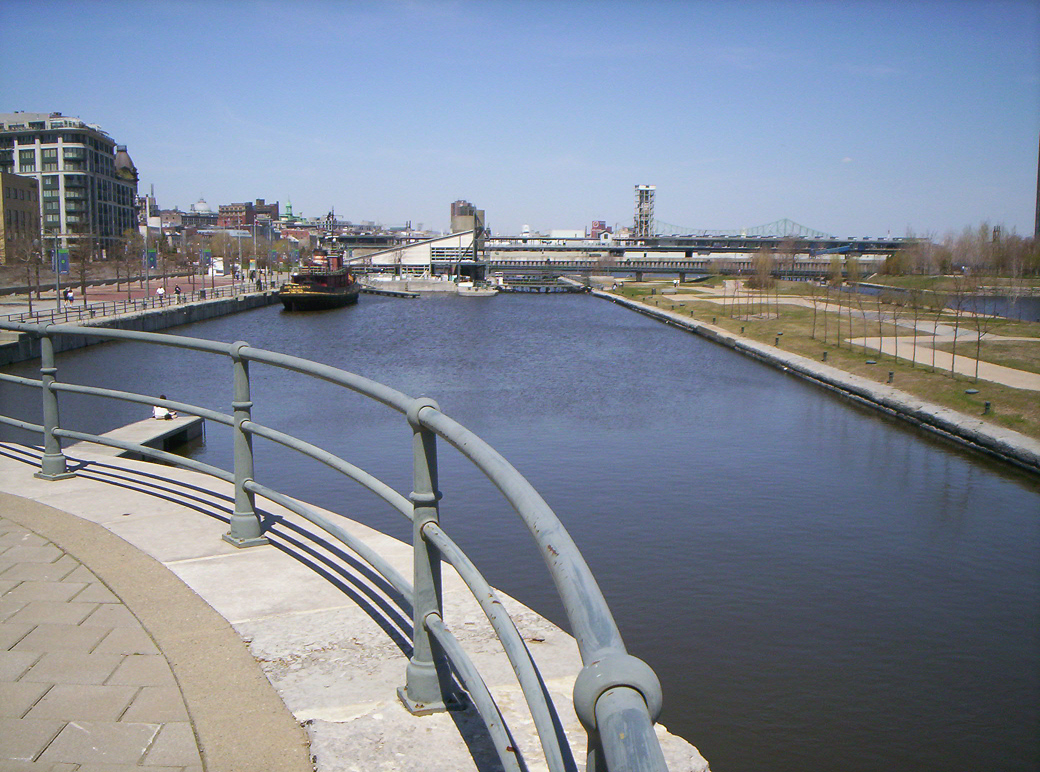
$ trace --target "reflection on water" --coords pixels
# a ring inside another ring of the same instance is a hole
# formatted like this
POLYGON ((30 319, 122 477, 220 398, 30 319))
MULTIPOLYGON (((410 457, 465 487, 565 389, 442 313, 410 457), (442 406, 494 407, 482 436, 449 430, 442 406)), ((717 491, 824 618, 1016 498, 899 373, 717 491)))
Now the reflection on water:
MULTIPOLYGON (((357 307, 313 315, 291 315, 272 308, 183 328, 189 334, 255 345, 317 359, 438 400, 442 409, 486 439, 527 476, 563 520, 597 576, 631 651, 654 666, 666 689, 663 723, 699 746, 717 772, 772 770, 1036 770, 1040 719, 1040 483, 687 334, 586 296, 390 299, 365 297, 357 307)), ((253 365, 255 418, 337 452, 406 492, 410 489, 410 431, 402 417, 326 385, 253 365)), ((495 490, 449 448, 441 445, 442 522, 496 584, 558 622, 563 618, 537 552, 495 490)), ((59 378, 90 369, 121 385, 128 363, 146 391, 227 411, 232 379, 227 365, 199 355, 110 344, 64 358, 59 378)), ((257 479, 407 539, 406 522, 359 488, 258 440, 257 479)), ((143 411, 110 404, 83 413, 84 401, 63 394, 62 411, 89 429, 112 427, 143 411)), ((228 467, 231 440, 220 427, 212 427, 196 458, 228 467)), ((4 405, 18 399, 3 385, 4 405)))

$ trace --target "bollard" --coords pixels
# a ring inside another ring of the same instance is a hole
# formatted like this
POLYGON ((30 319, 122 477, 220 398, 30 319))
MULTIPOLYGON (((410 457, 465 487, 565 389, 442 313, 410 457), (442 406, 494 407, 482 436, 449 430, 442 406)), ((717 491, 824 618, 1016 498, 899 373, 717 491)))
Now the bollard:
POLYGON ((716 322, 716 317, 712 317, 712 324, 715 324, 716 322))
POLYGON ((828 352, 826 351, 825 350, 822 354, 822 361, 826 362, 827 360, 828 352))
POLYGON ((743 326, 742 325, 740 330, 741 334, 743 334, 745 330, 745 327, 743 326))
POLYGON ((775 346, 779 347, 779 343, 780 339, 778 335, 776 338, 775 336, 775 346))
POLYGON ((894 374, 893 370, 888 372, 888 377, 887 381, 888 383, 892 383, 894 378, 894 374))
POLYGON ((991 411, 991 404, 988 400, 984 404, 984 409, 983 414, 989 414, 991 411))

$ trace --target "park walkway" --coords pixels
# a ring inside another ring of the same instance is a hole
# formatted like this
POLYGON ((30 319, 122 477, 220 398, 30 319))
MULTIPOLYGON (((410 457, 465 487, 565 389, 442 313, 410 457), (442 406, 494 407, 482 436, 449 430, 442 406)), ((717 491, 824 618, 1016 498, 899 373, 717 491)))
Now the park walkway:
MULTIPOLYGON (((921 319, 916 322, 908 318, 893 319, 890 315, 883 315, 882 322, 910 330, 912 334, 895 336, 861 336, 844 339, 849 344, 903 359, 948 372, 952 369, 962 375, 1012 387, 1025 390, 1040 391, 1040 373, 1033 373, 988 362, 971 356, 981 335, 967 323, 956 330, 952 325, 921 319), (957 355, 937 347, 955 341, 959 344, 957 355), (912 330, 917 329, 916 343, 912 330)), ((678 304, 689 302, 708 302, 720 305, 735 303, 739 306, 759 302, 760 296, 752 294, 750 301, 746 292, 738 296, 734 282, 727 281, 725 289, 684 287, 682 292, 660 296, 678 304)), ((817 299, 815 307, 819 313, 838 314, 877 321, 877 311, 855 309, 817 299)), ((1027 338, 981 333, 982 343, 1021 341, 1031 341, 1040 349, 1040 338, 1027 338)), ((812 299, 800 297, 780 296, 779 303, 783 305, 814 309, 812 299)), ((771 306, 776 298, 769 297, 768 302, 771 306)))

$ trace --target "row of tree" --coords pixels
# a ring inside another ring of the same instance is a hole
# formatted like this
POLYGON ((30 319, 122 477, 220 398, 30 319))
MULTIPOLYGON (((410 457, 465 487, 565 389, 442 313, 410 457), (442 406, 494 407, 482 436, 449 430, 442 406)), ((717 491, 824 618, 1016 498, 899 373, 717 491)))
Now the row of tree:
POLYGON ((921 274, 926 275, 970 274, 1010 278, 1040 276, 1040 239, 1020 236, 1015 233, 1005 233, 1002 227, 983 222, 976 227, 967 227, 958 234, 948 234, 941 239, 933 237, 917 239, 908 247, 894 254, 886 261, 885 272, 891 275, 921 274))
MULTIPOLYGON (((293 246, 286 240, 271 241, 262 237, 251 239, 244 244, 225 233, 218 233, 206 238, 195 234, 182 238, 177 244, 165 237, 146 246, 156 250, 155 268, 145 268, 146 245, 144 236, 137 230, 128 228, 114 245, 102 250, 96 237, 72 238, 69 243, 69 269, 80 289, 79 295, 85 305, 92 269, 104 263, 106 278, 114 269, 117 291, 125 284, 129 299, 132 282, 144 282, 146 273, 163 280, 173 274, 187 276, 194 290, 196 275, 207 273, 202 261, 203 250, 208 249, 213 257, 221 259, 228 270, 235 264, 244 272, 244 266, 252 262, 261 270, 287 265, 291 260, 293 246)), ((34 298, 39 299, 53 268, 50 257, 53 245, 48 241, 21 234, 10 242, 9 258, 24 267, 26 286, 30 288, 29 307, 31 313, 34 298)))

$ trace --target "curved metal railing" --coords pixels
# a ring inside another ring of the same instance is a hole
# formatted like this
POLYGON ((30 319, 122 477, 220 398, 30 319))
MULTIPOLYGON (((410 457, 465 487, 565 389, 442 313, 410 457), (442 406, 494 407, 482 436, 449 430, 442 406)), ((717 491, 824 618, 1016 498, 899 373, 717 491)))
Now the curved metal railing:
POLYGON ((577 769, 558 716, 529 650, 493 589, 438 523, 437 438, 444 440, 470 461, 495 485, 525 523, 541 553, 561 599, 583 663, 574 686, 574 708, 588 735, 588 772, 612 770, 665 770, 665 761, 652 725, 661 711, 661 685, 649 666, 627 653, 616 624, 593 575, 561 522, 529 482, 487 443, 441 411, 433 400, 410 396, 368 378, 305 359, 253 347, 242 341, 230 344, 182 336, 60 324, 41 325, 0 321, 0 329, 27 333, 41 338, 41 376, 40 380, 0 373, 0 380, 41 390, 44 422, 42 426, 0 414, 0 423, 44 434, 44 450, 39 477, 53 480, 69 476, 61 446, 62 439, 92 442, 124 449, 235 484, 235 503, 226 540, 241 547, 267 543, 254 503, 258 495, 299 515, 338 540, 367 563, 413 608, 413 650, 399 696, 412 713, 423 714, 446 709, 453 700, 437 671, 446 658, 484 721, 505 770, 526 769, 523 759, 483 679, 443 619, 440 574, 441 560, 452 565, 479 603, 501 643, 527 702, 549 770, 567 772, 577 769), (369 473, 319 447, 252 420, 249 369, 252 362, 292 371, 338 385, 404 414, 413 431, 413 491, 407 497, 369 473), (57 382, 53 338, 61 335, 141 342, 225 356, 231 359, 234 381, 231 414, 132 392, 57 382), (356 482, 413 522, 413 575, 411 583, 376 552, 313 508, 254 480, 252 438, 257 437, 279 444, 325 465, 356 482), (141 445, 64 428, 59 421, 58 395, 64 392, 159 406, 230 426, 234 441, 234 472, 141 445))

